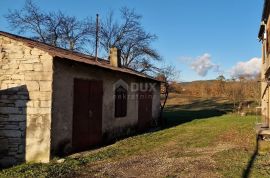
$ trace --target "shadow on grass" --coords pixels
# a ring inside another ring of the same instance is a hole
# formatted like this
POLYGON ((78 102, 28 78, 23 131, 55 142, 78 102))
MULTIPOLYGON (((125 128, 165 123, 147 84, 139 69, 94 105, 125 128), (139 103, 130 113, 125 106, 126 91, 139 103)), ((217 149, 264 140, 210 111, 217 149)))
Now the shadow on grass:
MULTIPOLYGON (((110 145, 127 138, 129 137, 136 136, 147 133, 150 133, 165 129, 179 125, 187 122, 191 122, 193 120, 200 119, 204 119, 216 116, 220 116, 232 111, 233 106, 232 104, 224 103, 220 104, 213 100, 195 100, 191 103, 186 105, 175 105, 167 106, 163 115, 163 118, 166 120, 162 127, 157 128, 156 125, 152 128, 141 131, 139 131, 136 127, 132 128, 123 129, 122 128, 121 133, 122 134, 107 140, 106 138, 106 134, 103 135, 103 142, 99 145, 94 146, 90 148, 89 149, 89 150, 93 150, 102 147, 110 145)), ((120 131, 116 131, 114 132, 118 132, 120 131)))
POLYGON ((163 117, 165 121, 164 126, 166 128, 175 126, 198 119, 204 119, 217 116, 221 116, 228 113, 229 112, 233 111, 233 104, 229 103, 218 103, 213 100, 205 100, 201 101, 199 100, 195 100, 195 101, 189 104, 185 105, 173 105, 166 107, 163 117))
POLYGON ((195 110, 184 110, 178 109, 180 110, 170 111, 165 111, 164 116, 165 122, 164 127, 166 128, 175 126, 198 119, 204 119, 216 116, 220 116, 226 114, 227 112, 221 110, 213 109, 195 110))
POLYGON ((246 168, 243 172, 242 177, 245 178, 249 178, 250 176, 251 171, 254 165, 254 163, 258 154, 259 145, 258 141, 259 142, 260 139, 257 135, 256 142, 256 147, 253 154, 250 159, 246 168))
POLYGON ((199 99, 195 99, 190 103, 183 105, 171 105, 166 108, 170 111, 174 109, 185 109, 192 110, 197 109, 195 110, 211 109, 215 109, 227 111, 231 111, 233 108, 233 103, 225 102, 217 102, 216 100, 212 99, 205 99, 203 100, 199 99))
POLYGON ((147 133, 150 133, 176 126, 185 123, 190 122, 197 119, 206 119, 211 117, 220 116, 232 111, 233 106, 234 105, 225 103, 221 104, 214 102, 216 101, 210 100, 205 100, 201 101, 196 101, 190 104, 186 105, 175 105, 167 106, 164 111, 163 115, 164 121, 162 124, 162 126, 158 128, 154 127, 149 129, 147 129, 141 132, 137 130, 131 133, 127 134, 125 134, 114 139, 104 142, 102 146, 105 146, 113 144, 116 142, 124 139, 131 136, 135 136, 147 133))

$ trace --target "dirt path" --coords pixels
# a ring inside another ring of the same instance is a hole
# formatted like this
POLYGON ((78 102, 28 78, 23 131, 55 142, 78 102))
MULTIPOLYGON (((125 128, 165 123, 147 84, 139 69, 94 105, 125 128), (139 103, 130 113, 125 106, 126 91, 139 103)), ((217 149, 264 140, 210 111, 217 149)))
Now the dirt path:
POLYGON ((216 163, 212 157, 215 153, 231 149, 236 146, 231 145, 221 144, 215 147, 200 148, 194 149, 182 150, 177 149, 172 145, 169 147, 164 148, 163 152, 157 151, 146 154, 133 156, 131 157, 114 161, 102 161, 87 165, 86 169, 90 169, 76 177, 105 177, 132 178, 138 177, 142 178, 157 177, 185 177, 189 178, 191 177, 202 178, 209 177, 213 178, 217 177, 223 177, 216 172, 217 167, 216 163))

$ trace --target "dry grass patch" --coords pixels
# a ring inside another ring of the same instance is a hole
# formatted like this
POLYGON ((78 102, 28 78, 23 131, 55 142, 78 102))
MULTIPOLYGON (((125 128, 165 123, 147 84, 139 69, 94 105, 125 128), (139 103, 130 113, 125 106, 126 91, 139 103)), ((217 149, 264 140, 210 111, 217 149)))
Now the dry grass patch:
POLYGON ((251 177, 270 177, 270 155, 267 154, 263 156, 255 154, 256 140, 254 128, 254 124, 256 120, 255 116, 240 117, 236 115, 225 113, 230 105, 222 100, 196 99, 192 101, 188 99, 177 99, 169 99, 170 103, 167 109, 165 115, 167 119, 167 125, 161 130, 132 137, 119 141, 114 144, 103 148, 74 155, 70 157, 63 163, 59 164, 52 162, 49 164, 25 164, 9 169, 4 170, 0 172, 0 177, 82 177, 164 177, 179 177, 183 178, 198 177, 242 177, 246 172, 251 177), (181 105, 185 103, 188 105, 181 105))

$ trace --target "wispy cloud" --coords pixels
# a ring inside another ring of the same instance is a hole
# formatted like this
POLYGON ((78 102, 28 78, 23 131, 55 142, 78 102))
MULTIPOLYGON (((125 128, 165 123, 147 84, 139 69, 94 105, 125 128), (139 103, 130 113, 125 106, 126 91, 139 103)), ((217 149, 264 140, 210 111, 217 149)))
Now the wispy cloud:
POLYGON ((242 61, 237 63, 236 65, 231 68, 230 73, 233 78, 236 78, 242 76, 253 77, 253 78, 257 76, 260 72, 261 68, 261 59, 256 57, 253 58, 247 61, 242 62, 242 61))

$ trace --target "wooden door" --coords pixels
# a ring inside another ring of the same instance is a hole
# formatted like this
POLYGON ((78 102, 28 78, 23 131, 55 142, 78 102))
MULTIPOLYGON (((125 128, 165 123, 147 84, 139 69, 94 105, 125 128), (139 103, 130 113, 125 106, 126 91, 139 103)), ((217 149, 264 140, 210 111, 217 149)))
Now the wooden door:
POLYGON ((73 134, 72 143, 74 151, 81 151, 89 149, 92 146, 94 146, 100 143, 102 138, 102 108, 103 88, 102 81, 89 80, 85 80, 75 79, 74 82, 74 96, 73 119, 73 131, 72 136, 73 134))
POLYGON ((138 129, 140 132, 144 131, 149 128, 150 128, 152 120, 152 99, 153 95, 152 92, 148 92, 148 91, 146 92, 139 92, 138 98, 139 102, 138 109, 138 129))

